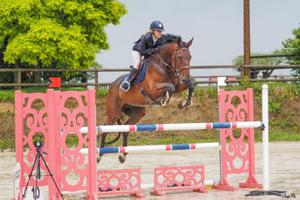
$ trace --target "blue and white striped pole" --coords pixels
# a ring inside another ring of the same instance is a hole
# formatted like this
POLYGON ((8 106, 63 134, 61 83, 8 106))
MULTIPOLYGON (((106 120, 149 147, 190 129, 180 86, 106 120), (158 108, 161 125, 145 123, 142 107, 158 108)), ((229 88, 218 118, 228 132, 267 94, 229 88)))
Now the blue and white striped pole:
MULTIPOLYGON (((160 145, 156 145, 136 146, 116 147, 101 147, 97 148, 97 153, 102 152, 100 153, 107 154, 122 153, 137 152, 141 152, 152 151, 150 152, 159 151, 168 151, 187 150, 191 150, 202 149, 213 148, 218 149, 220 148, 219 143, 196 143, 192 144, 180 144, 160 145)), ((85 148, 81 149, 80 153, 87 154, 89 149, 85 148)))

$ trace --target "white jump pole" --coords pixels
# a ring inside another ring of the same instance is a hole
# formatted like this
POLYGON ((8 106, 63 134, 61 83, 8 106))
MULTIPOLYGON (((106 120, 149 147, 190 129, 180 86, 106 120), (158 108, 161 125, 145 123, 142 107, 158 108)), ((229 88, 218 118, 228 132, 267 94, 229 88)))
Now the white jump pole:
POLYGON ((262 87, 262 121, 264 126, 263 135, 263 190, 269 190, 270 185, 269 184, 269 125, 268 106, 268 85, 264 84, 262 87))
MULTIPOLYGON (((173 131, 194 130, 216 129, 233 128, 258 128, 262 127, 263 123, 260 121, 244 121, 240 122, 220 122, 198 123, 187 123, 165 124, 148 124, 126 125, 101 125, 97 127, 96 128, 98 132, 99 130, 103 133, 125 132, 132 132, 153 131, 173 131)), ((80 129, 81 133, 85 133, 89 132, 87 127, 84 127, 80 129)))

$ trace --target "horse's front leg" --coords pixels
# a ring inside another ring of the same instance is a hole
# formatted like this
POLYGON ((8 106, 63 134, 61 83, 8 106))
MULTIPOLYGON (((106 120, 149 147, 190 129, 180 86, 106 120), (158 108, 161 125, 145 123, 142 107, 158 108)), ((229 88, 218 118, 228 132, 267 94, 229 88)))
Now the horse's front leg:
POLYGON ((163 106, 167 105, 170 100, 171 97, 175 91, 175 86, 171 83, 156 83, 155 86, 155 88, 158 93, 162 93, 163 95, 159 97, 158 102, 159 100, 159 104, 163 106))
POLYGON ((178 104, 178 106, 180 109, 184 109, 183 108, 188 106, 192 104, 192 98, 196 84, 194 80, 190 80, 186 83, 188 87, 188 94, 187 98, 178 104))

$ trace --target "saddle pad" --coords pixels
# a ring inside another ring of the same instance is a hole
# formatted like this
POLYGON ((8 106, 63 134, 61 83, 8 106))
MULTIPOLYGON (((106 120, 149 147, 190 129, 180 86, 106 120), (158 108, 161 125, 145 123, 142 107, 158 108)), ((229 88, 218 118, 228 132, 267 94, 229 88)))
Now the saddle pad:
POLYGON ((144 62, 143 62, 141 67, 136 77, 132 82, 133 86, 134 85, 141 83, 143 81, 144 81, 146 75, 147 67, 147 61, 146 61, 144 62))

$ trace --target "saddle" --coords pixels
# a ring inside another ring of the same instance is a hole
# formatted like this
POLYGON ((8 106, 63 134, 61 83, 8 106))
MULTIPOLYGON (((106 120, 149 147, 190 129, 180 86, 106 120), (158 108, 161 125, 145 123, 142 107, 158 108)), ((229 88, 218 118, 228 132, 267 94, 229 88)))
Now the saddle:
POLYGON ((132 85, 135 85, 141 83, 143 81, 144 81, 146 75, 147 67, 147 60, 143 60, 141 64, 140 68, 138 72, 135 76, 131 82, 132 85))

